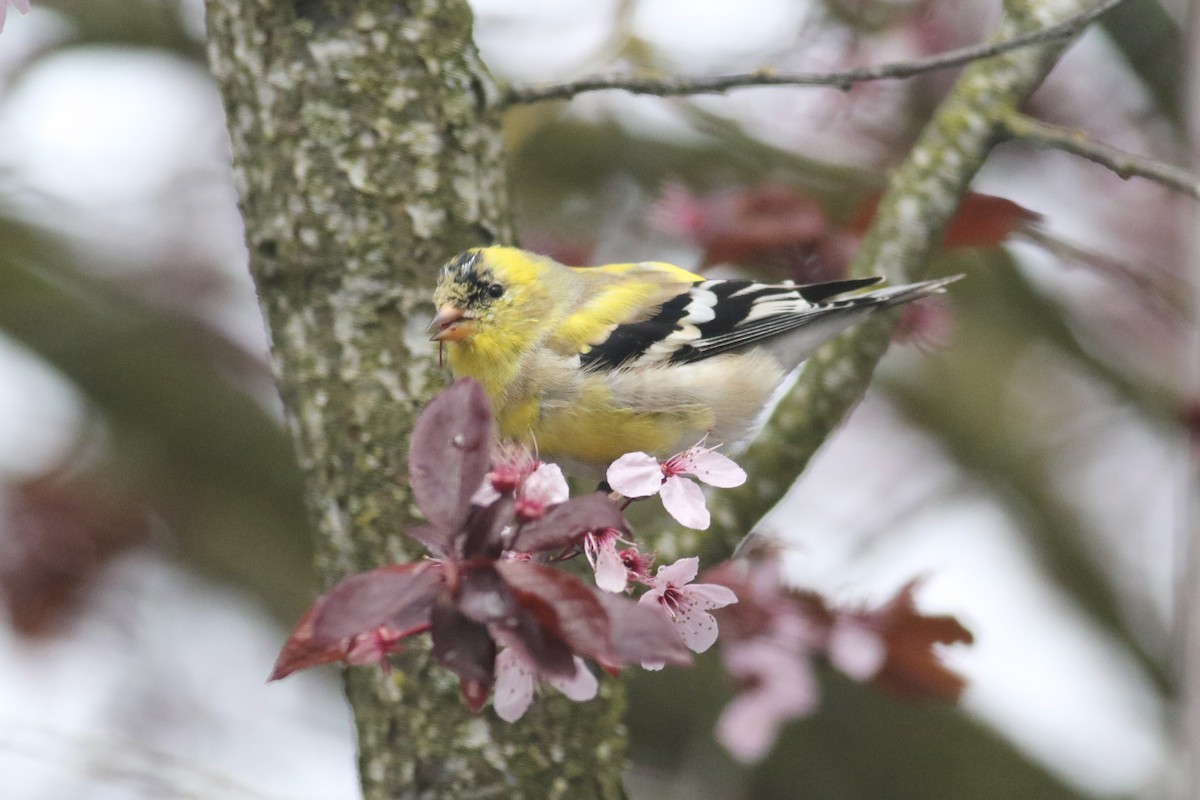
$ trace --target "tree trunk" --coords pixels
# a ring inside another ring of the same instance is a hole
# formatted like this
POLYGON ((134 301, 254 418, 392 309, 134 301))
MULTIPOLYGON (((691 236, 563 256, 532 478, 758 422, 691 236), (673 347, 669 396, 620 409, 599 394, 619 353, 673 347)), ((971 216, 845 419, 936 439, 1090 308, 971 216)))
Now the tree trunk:
MULTIPOLYGON (((272 340, 272 358, 287 420, 305 479, 310 519, 316 533, 318 570, 327 585, 349 572, 421 556, 401 532, 416 520, 405 476, 409 436, 415 413, 444 382, 424 330, 438 266, 464 248, 510 238, 496 86, 480 62, 471 38, 471 13, 463 0, 397 2, 393 0, 208 0, 209 60, 224 97, 251 268, 272 340)), ((361 781, 367 800, 404 797, 619 798, 625 752, 620 683, 604 680, 599 701, 576 705, 556 696, 541 699, 516 726, 466 712, 452 674, 432 664, 425 649, 414 646, 391 677, 367 667, 348 671, 347 689, 357 720, 361 781)))

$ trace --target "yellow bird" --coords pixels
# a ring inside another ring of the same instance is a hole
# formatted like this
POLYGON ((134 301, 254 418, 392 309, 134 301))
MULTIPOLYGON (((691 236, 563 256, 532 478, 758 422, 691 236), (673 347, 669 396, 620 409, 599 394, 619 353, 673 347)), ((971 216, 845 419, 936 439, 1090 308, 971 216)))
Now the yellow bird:
POLYGON ((480 381, 493 403, 501 435, 535 446, 543 457, 581 475, 598 475, 624 453, 642 451, 661 458, 682 451, 708 435, 711 442, 735 446, 752 435, 773 394, 795 368, 825 342, 872 313, 934 293, 956 277, 848 294, 882 280, 873 277, 808 285, 708 279, 668 263, 646 262, 579 268, 565 266, 549 258, 507 246, 467 250, 444 266, 434 296, 433 340, 445 345, 453 375, 480 381))

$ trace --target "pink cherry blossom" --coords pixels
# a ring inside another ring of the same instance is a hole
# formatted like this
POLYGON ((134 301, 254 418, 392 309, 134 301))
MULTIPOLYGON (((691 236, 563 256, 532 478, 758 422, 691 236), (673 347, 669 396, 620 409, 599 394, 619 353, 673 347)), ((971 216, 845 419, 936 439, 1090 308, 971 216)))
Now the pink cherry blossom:
POLYGON ((627 497, 644 497, 659 493, 665 509, 681 524, 694 529, 707 529, 711 520, 702 491, 698 485, 686 476, 691 476, 706 484, 723 488, 738 486, 745 482, 746 474, 736 463, 714 449, 698 444, 660 463, 648 454, 640 452, 626 454, 613 463, 607 471, 607 481, 614 490, 627 497))
POLYGON ((629 574, 625 564, 617 549, 617 545, 620 541, 617 530, 611 529, 588 532, 584 538, 584 552, 595 573, 596 585, 602 590, 614 593, 624 592, 628 584, 629 574))
POLYGON ((0 0, 0 32, 4 31, 3 30, 7 11, 7 7, 9 3, 20 13, 24 15, 29 13, 31 9, 29 0, 0 0))
MULTIPOLYGON (((498 716, 508 722, 514 722, 522 717, 532 702, 534 692, 536 667, 514 647, 506 647, 496 656, 493 706, 498 716)), ((582 702, 594 698, 598 689, 598 681, 579 657, 574 656, 575 674, 572 678, 549 677, 543 679, 573 701, 582 702)))
POLYGON ((872 680, 879 672, 887 659, 887 645, 880 633, 863 621, 848 615, 837 619, 829 631, 826 648, 830 662, 850 678, 862 682, 872 680))
POLYGON ((726 706, 717 723, 716 736, 721 745, 740 762, 753 763, 763 758, 770 750, 782 725, 790 720, 808 714, 819 700, 817 686, 809 659, 780 642, 764 636, 722 645, 722 660, 730 675, 748 687, 726 706))
POLYGON ((515 512, 522 521, 530 521, 540 518, 549 506, 564 502, 569 498, 569 487, 561 470, 557 465, 539 461, 527 448, 519 445, 504 445, 494 454, 492 466, 483 483, 471 498, 472 503, 478 505, 489 505, 499 498, 502 492, 511 492, 515 494, 515 512))
POLYGON ((607 471, 606 478, 610 486, 619 493, 629 498, 650 496, 659 492, 664 481, 663 470, 657 459, 643 452, 626 453, 611 464, 607 471))
POLYGON ((549 506, 565 502, 569 497, 569 487, 560 467, 555 464, 539 463, 532 473, 527 477, 517 491, 515 510, 517 517, 523 521, 530 521, 541 518, 549 506))
POLYGON ((650 568, 655 558, 654 554, 643 554, 635 547, 630 547, 620 551, 618 555, 625 567, 629 577, 643 583, 648 583, 651 579, 650 568))
MULTIPOLYGON (((699 557, 682 558, 671 565, 661 567, 649 581, 650 588, 639 600, 640 605, 658 604, 676 625, 684 644, 695 653, 705 652, 716 640, 718 634, 717 621, 707 610, 723 607, 737 602, 737 597, 730 588, 717 584, 691 584, 698 572, 699 557)), ((661 668, 661 663, 642 663, 648 670, 661 668)))
POLYGON ((500 496, 501 492, 515 492, 534 471, 541 464, 531 450, 523 445, 504 442, 500 442, 495 447, 491 456, 491 469, 487 474, 483 484, 471 501, 478 505, 488 505, 500 496))

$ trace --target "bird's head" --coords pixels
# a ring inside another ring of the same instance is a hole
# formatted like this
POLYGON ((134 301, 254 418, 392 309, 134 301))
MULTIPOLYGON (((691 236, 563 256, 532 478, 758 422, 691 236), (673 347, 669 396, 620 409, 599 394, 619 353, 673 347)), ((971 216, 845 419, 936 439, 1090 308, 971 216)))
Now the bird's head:
POLYGON ((545 276, 554 263, 516 248, 488 247, 469 250, 457 256, 443 267, 434 295, 436 314, 429 327, 432 341, 483 344, 478 340, 501 336, 513 336, 527 342, 533 329, 554 304, 545 276))

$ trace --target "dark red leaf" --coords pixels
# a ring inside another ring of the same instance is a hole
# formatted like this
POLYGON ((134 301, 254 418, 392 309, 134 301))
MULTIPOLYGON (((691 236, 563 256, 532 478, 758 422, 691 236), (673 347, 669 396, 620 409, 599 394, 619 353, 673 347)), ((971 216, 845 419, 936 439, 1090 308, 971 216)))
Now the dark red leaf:
POLYGON ((577 578, 562 571, 543 565, 524 562, 498 562, 496 567, 511 589, 521 607, 533 615, 546 636, 562 640, 575 653, 595 658, 602 657, 610 651, 610 628, 607 614, 591 590, 577 578))
POLYGON ((339 660, 345 655, 346 650, 343 643, 320 645, 314 643, 312 637, 312 627, 317 607, 316 603, 301 618, 283 646, 268 680, 272 681, 280 679, 298 670, 329 663, 339 660))
POLYGON ((501 644, 518 648, 529 660, 535 664, 542 675, 570 678, 575 675, 576 667, 570 647, 556 636, 559 629, 557 612, 541 598, 526 593, 521 595, 521 606, 513 624, 502 627, 494 624, 491 629, 494 637, 501 644))
POLYGON ((461 678, 460 683, 461 694, 469 709, 473 713, 478 714, 484 707, 491 692, 491 682, 474 681, 461 678))
POLYGON ((7 607, 9 623, 21 634, 41 634, 65 620, 83 598, 92 578, 110 558, 141 541, 147 535, 147 515, 134 497, 110 485, 100 477, 84 473, 67 477, 55 474, 43 475, 9 487, 2 521, 7 546, 0 560, 0 599, 7 607))
POLYGON ((502 496, 486 507, 472 506, 464 524, 465 535, 459 546, 463 559, 469 559, 484 557, 497 559, 505 548, 502 537, 505 529, 513 519, 514 502, 512 496, 502 496))
POLYGON ((458 530, 466 519, 471 507, 469 501, 482 484, 490 465, 490 454, 494 428, 490 403, 482 387, 475 381, 467 379, 459 381, 437 396, 421 413, 414 427, 409 454, 410 483, 418 506, 430 521, 450 530, 458 530))
POLYGON ((435 659, 444 666, 456 673, 463 682, 473 682, 490 686, 494 681, 496 646, 486 627, 468 618, 457 609, 448 598, 442 597, 433 606, 431 632, 433 643, 432 652, 435 659))
POLYGON ((629 530, 620 510, 605 493, 596 492, 591 494, 578 497, 552 507, 541 518, 520 527, 510 548, 521 552, 534 553, 550 550, 559 550, 576 541, 586 532, 595 529, 613 528, 623 531, 629 530))
POLYGON ((460 611, 474 621, 485 624, 496 623, 508 627, 515 626, 519 607, 512 593, 491 562, 485 565, 464 570, 460 579, 456 600, 456 604, 460 611))
POLYGON ((885 641, 888 650, 885 663, 874 681, 877 685, 902 695, 957 700, 966 682, 962 677, 942 663, 934 645, 971 644, 974 637, 958 620, 950 616, 924 616, 917 610, 913 599, 918 582, 914 580, 904 587, 892 601, 869 616, 885 641))
MULTIPOLYGON (((944 234, 942 247, 946 249, 995 246, 1004 241, 1022 225, 1040 219, 1040 215, 1004 198, 971 192, 964 197, 944 234)), ((847 224, 849 230, 859 233, 864 233, 876 214, 881 196, 874 195, 863 204, 847 224)))
POLYGON ((1041 215, 1031 211, 1006 198, 971 192, 965 196, 944 234, 942 246, 946 249, 973 247, 987 247, 999 245, 1023 225, 1041 219, 1041 215))
POLYGON ((660 609, 640 605, 623 597, 597 590, 596 595, 606 612, 611 624, 612 650, 609 659, 605 663, 612 665, 647 662, 662 662, 686 667, 692 663, 692 657, 675 626, 660 609))
POLYGON ((721 202, 730 203, 718 196, 707 199, 710 223, 704 230, 698 231, 706 247, 704 265, 724 263, 759 266, 766 262, 772 266, 782 258, 796 259, 798 254, 806 253, 826 233, 828 226, 827 216, 819 203, 787 186, 766 184, 747 188, 735 194, 727 211, 721 208, 721 202))
POLYGON ((1177 413, 1194 451, 1200 448, 1200 401, 1192 400, 1185 403, 1177 413))
POLYGON ((347 577, 314 604, 311 637, 315 646, 328 646, 342 641, 350 637, 384 625, 403 631, 427 624, 434 599, 442 585, 441 569, 430 561, 386 566, 347 577))
POLYGON ((451 554, 451 542, 455 532, 431 523, 416 526, 405 531, 405 535, 423 545, 435 556, 439 558, 445 558, 451 554))

